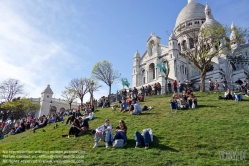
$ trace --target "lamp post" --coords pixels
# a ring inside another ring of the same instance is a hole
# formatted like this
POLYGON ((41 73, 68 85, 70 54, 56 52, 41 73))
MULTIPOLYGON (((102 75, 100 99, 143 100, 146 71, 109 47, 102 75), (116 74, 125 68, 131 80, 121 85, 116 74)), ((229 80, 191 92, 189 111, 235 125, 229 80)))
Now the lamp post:
POLYGON ((51 113, 51 109, 52 99, 50 102, 50 112, 48 113, 51 113))
POLYGON ((92 107, 94 103, 93 100, 93 91, 94 81, 92 79, 91 86, 91 103, 92 107))

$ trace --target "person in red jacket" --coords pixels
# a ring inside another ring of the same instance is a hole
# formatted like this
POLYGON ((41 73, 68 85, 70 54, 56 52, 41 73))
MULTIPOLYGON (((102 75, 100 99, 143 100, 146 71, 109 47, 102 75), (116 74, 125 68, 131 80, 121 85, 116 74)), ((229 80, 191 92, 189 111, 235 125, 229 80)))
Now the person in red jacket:
POLYGON ((174 91, 177 91, 177 81, 175 79, 173 83, 174 91))

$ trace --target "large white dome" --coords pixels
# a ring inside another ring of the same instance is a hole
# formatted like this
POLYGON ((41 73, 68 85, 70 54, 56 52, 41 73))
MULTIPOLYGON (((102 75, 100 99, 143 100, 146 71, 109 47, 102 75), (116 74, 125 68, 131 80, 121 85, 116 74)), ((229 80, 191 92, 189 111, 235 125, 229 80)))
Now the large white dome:
POLYGON ((205 10, 205 6, 192 0, 193 1, 189 1, 189 2, 181 11, 178 15, 175 26, 175 28, 180 24, 187 21, 192 20, 201 19, 205 19, 205 15, 204 10, 205 10))

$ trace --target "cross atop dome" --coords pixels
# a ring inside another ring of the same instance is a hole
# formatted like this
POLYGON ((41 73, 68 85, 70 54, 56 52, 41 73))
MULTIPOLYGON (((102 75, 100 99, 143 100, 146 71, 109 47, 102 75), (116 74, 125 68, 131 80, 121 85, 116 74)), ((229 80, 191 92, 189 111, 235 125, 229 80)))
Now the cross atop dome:
POLYGON ((188 4, 192 2, 196 2, 196 0, 188 0, 188 4))

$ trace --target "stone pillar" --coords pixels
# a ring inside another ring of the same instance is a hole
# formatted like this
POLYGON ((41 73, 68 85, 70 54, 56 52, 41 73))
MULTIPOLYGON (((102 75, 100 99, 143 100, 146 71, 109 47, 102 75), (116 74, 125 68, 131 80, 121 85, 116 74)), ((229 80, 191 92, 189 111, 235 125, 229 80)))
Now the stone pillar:
POLYGON ((158 81, 161 85, 161 94, 164 94, 165 92, 165 80, 163 75, 161 74, 160 73, 158 80, 158 81))

